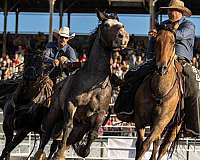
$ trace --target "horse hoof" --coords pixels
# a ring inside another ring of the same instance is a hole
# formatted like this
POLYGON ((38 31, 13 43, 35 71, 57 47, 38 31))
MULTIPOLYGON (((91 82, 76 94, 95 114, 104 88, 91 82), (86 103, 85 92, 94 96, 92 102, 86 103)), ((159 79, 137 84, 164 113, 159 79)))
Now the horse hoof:
POLYGON ((78 155, 83 158, 87 157, 88 156, 90 152, 90 148, 86 146, 85 146, 81 149, 80 150, 78 155))
POLYGON ((42 150, 38 150, 35 154, 34 156, 34 160, 47 160, 46 155, 42 150))

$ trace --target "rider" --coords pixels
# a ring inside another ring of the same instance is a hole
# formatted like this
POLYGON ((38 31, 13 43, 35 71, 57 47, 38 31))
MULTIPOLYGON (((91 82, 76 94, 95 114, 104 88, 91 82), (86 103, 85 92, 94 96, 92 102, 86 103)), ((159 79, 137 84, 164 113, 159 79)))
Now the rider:
POLYGON ((67 75, 68 74, 69 74, 68 65, 66 65, 70 62, 76 64, 73 62, 78 62, 78 59, 76 53, 72 47, 68 44, 68 41, 75 37, 75 33, 71 34, 70 33, 69 27, 62 27, 64 28, 60 28, 60 29, 58 32, 54 32, 54 35, 56 39, 56 42, 51 42, 47 44, 45 52, 44 51, 45 57, 45 62, 47 65, 48 71, 50 72, 49 75, 52 80, 53 80, 54 84, 55 84, 58 77, 59 76, 61 75, 61 69, 59 68, 65 69, 67 75))
MULTIPOLYGON (((175 48, 178 61, 182 64, 183 68, 183 72, 186 78, 185 86, 186 86, 184 95, 185 105, 185 110, 186 116, 185 114, 186 130, 191 131, 195 135, 199 135, 200 131, 199 116, 200 118, 199 105, 200 96, 199 79, 200 75, 197 69, 191 65, 191 61, 193 56, 193 51, 195 35, 195 25, 190 21, 185 18, 191 16, 192 12, 184 6, 184 2, 180 0, 171 0, 171 1, 168 7, 161 7, 161 9, 168 9, 168 15, 169 19, 161 23, 161 25, 164 25, 176 32, 176 43, 175 48), (197 121, 193 121, 196 117, 197 121)), ((124 113, 122 109, 123 114, 130 114, 127 112, 134 112, 128 106, 132 105, 131 101, 126 99, 130 98, 130 92, 132 93, 136 90, 135 83, 140 83, 145 76, 150 73, 155 69, 154 48, 155 41, 155 37, 157 33, 156 29, 149 32, 151 38, 149 42, 149 46, 147 54, 147 61, 142 65, 137 68, 138 69, 128 71, 125 77, 125 82, 128 82, 122 88, 115 106, 119 111, 118 107, 122 107, 126 100, 127 107, 130 109, 124 109, 125 111, 124 113), (127 105, 127 100, 129 102, 127 105), (134 87, 133 85, 134 82, 134 87)))

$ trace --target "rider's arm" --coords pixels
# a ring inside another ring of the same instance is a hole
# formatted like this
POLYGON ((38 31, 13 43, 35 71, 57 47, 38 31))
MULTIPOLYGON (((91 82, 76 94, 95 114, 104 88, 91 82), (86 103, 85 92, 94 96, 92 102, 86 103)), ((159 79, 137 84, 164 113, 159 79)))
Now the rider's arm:
POLYGON ((195 36, 195 27, 193 23, 189 22, 184 22, 186 23, 181 24, 176 32, 176 39, 178 40, 189 39, 193 39, 195 36))
POLYGON ((75 52, 73 48, 69 46, 68 45, 66 52, 65 53, 69 55, 67 57, 69 58, 70 62, 77 62, 78 60, 75 52))

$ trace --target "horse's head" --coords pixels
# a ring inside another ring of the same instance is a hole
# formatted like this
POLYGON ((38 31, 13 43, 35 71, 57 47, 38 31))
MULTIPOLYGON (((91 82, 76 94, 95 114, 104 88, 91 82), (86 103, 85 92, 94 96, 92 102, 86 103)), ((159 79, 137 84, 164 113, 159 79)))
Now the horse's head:
POLYGON ((167 72, 170 66, 173 62, 175 57, 175 36, 174 31, 168 28, 160 28, 160 29, 156 38, 155 48, 156 64, 157 68, 157 72, 161 75, 165 75, 167 72))
POLYGON ((23 79, 29 81, 36 81, 39 76, 42 76, 43 72, 43 52, 39 50, 36 50, 38 51, 34 51, 27 54, 29 55, 25 55, 24 60, 24 68, 23 79))
POLYGON ((122 49, 126 47, 128 43, 129 39, 129 35, 127 31, 125 30, 124 26, 119 20, 116 14, 111 14, 109 15, 103 12, 101 12, 97 10, 97 16, 98 18, 101 23, 99 26, 99 31, 98 31, 100 35, 100 43, 105 47, 114 50, 118 49, 122 49))

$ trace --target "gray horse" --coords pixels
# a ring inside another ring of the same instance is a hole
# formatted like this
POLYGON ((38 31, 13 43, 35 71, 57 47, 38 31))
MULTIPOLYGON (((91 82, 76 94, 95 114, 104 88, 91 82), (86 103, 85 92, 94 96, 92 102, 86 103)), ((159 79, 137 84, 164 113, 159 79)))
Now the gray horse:
POLYGON ((124 48, 127 46, 129 39, 129 34, 125 30, 124 26, 118 19, 117 15, 110 15, 97 11, 97 16, 101 22, 93 35, 93 39, 89 54, 88 60, 84 66, 74 74, 68 77, 60 84, 57 85, 52 102, 52 106, 42 124, 42 129, 44 132, 40 140, 40 145, 38 150, 35 155, 35 159, 42 159, 46 156, 43 151, 52 134, 55 130, 55 126, 59 126, 56 124, 62 124, 61 129, 63 133, 62 139, 57 151, 54 155, 54 159, 64 159, 64 151, 72 144, 77 154, 82 157, 86 157, 90 152, 91 143, 98 137, 98 129, 103 123, 108 112, 111 98, 111 93, 112 89, 110 81, 111 70, 110 69, 110 61, 113 50, 119 50, 124 48), (85 141, 81 144, 79 143, 85 136, 85 141))

